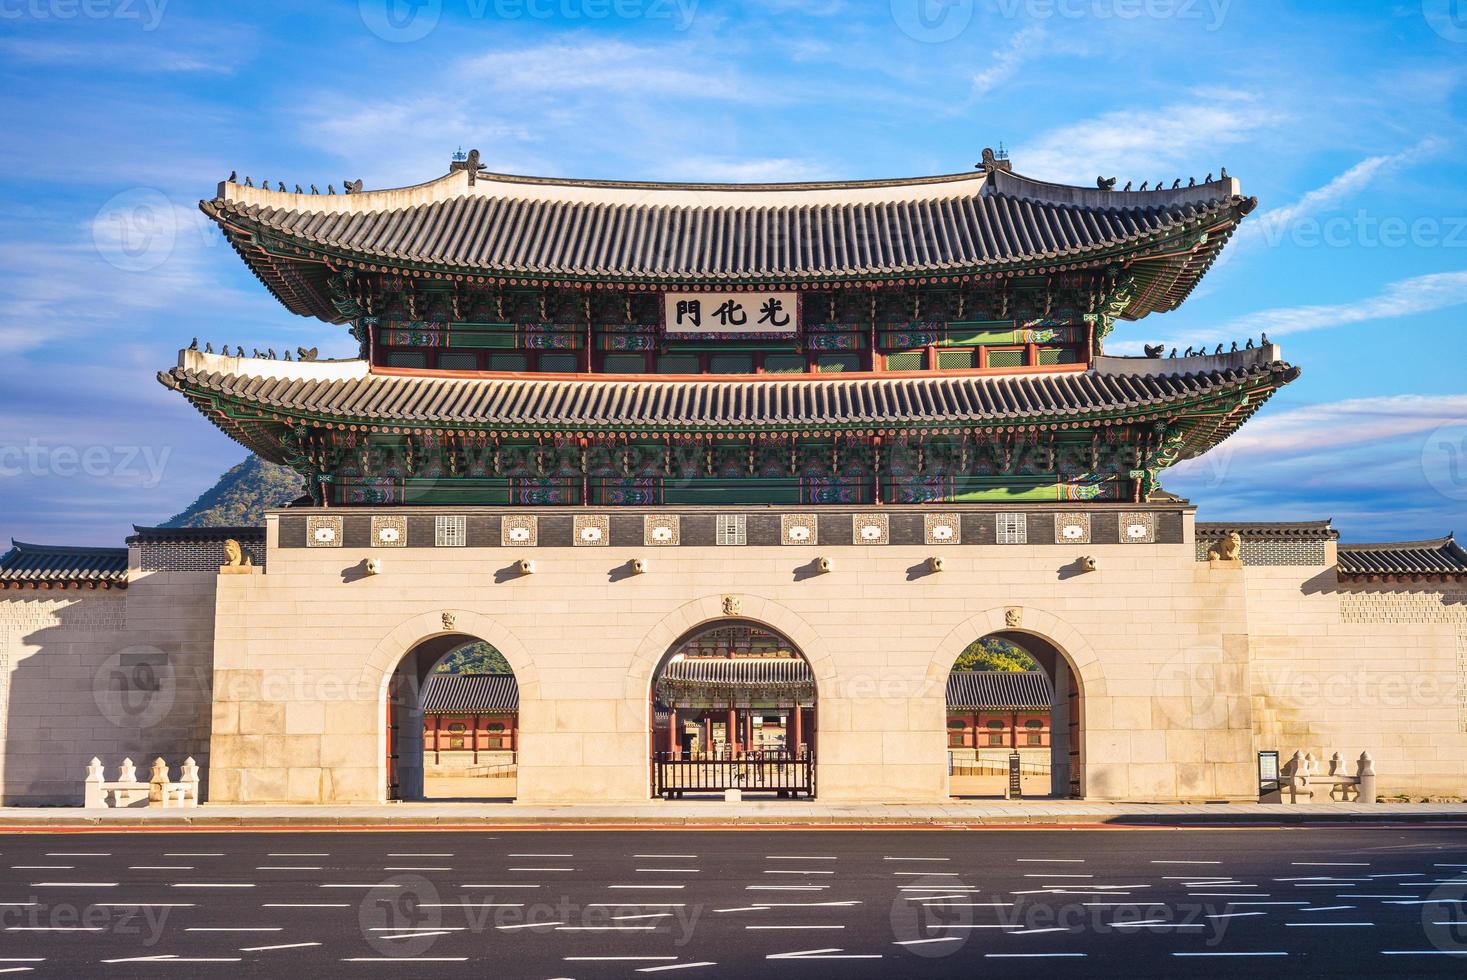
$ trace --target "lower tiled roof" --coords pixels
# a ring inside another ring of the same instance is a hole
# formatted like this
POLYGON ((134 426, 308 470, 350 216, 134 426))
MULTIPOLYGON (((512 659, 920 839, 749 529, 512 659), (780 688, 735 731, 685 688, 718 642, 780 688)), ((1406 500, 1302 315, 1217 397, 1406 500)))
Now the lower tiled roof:
POLYGON ((949 709, 976 710, 1049 710, 1053 703, 1053 686, 1047 674, 1042 671, 970 671, 956 670, 950 673, 947 684, 947 705, 949 709))
POLYGON ((134 534, 128 537, 128 543, 144 542, 200 542, 204 543, 221 542, 231 539, 242 542, 262 542, 266 539, 264 526, 175 527, 150 527, 133 525, 134 534))
POLYGON ((1339 545, 1337 552, 1337 567, 1340 575, 1350 577, 1467 577, 1467 551, 1450 534, 1442 538, 1410 542, 1339 545))
POLYGON ((0 558, 0 588, 51 587, 82 586, 96 588, 127 587, 128 548, 75 547, 28 544, 12 540, 12 548, 0 558))
POLYGON ((434 673, 429 675, 421 691, 424 713, 495 712, 518 711, 519 702, 517 683, 513 674, 466 674, 434 673))
POLYGON ((1289 522, 1198 522, 1195 526, 1196 535, 1200 538, 1207 537, 1217 537, 1235 531, 1245 538, 1256 539, 1306 539, 1311 540, 1336 539, 1339 533, 1332 527, 1329 519, 1315 521, 1289 522))

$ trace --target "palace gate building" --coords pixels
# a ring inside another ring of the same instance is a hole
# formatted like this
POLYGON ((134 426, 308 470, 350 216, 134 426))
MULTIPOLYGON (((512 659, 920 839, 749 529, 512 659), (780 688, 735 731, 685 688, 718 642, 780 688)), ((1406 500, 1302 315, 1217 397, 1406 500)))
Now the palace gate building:
POLYGON ((1161 485, 1166 468, 1222 443, 1300 372, 1266 339, 1135 358, 1105 353, 1114 332, 1182 304, 1255 204, 1233 177, 1143 191, 1054 185, 1022 177, 992 152, 973 172, 915 179, 764 185, 669 184, 551 179, 486 173, 473 152, 436 180, 403 188, 306 195, 227 181, 200 207, 285 309, 351 331, 359 354, 340 361, 194 345, 157 378, 244 448, 301 472, 306 495, 249 529, 139 529, 122 549, 17 544, 0 562, 4 801, 77 802, 87 759, 199 759, 209 802, 370 802, 421 794, 425 767, 458 744, 512 753, 521 802, 635 801, 721 783, 849 801, 946 800, 953 750, 985 747, 989 720, 1003 722, 1010 747, 1047 755, 1054 794, 1102 800, 1253 799, 1257 750, 1372 753, 1382 793, 1461 793, 1467 761, 1467 555, 1453 540, 1346 546, 1328 521, 1209 523, 1161 485), (954 658, 985 636, 1013 642, 1040 664, 1048 705, 948 703, 954 658), (434 666, 471 640, 499 650, 515 678, 483 711, 444 712, 434 666))

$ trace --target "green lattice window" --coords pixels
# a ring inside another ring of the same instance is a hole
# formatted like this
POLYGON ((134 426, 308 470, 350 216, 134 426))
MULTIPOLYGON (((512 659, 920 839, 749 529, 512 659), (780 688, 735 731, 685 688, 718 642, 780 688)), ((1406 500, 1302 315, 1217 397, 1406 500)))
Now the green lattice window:
POLYGON ((754 372, 753 358, 752 354, 714 354, 709 359, 709 373, 716 374, 750 374, 754 372))
POLYGON ((527 356, 523 354, 492 353, 488 357, 488 365, 490 371, 523 372, 528 369, 527 356))
POLYGON ((886 355, 886 368, 890 371, 914 371, 923 370, 925 365, 925 350, 911 350, 890 353, 886 355))
POLYGON ((387 366, 401 368, 427 368, 427 357, 425 353, 417 352, 402 352, 389 352, 386 357, 387 366))
POLYGON ((993 368, 1007 368, 1025 366, 1025 351, 1021 349, 1008 349, 1006 350, 989 350, 987 357, 987 366, 993 368))
POLYGON ((858 371, 860 367, 860 359, 858 354, 823 354, 817 356, 815 366, 816 373, 837 373, 858 371))
POLYGON ((476 370, 478 365, 477 357, 474 353, 462 352, 440 352, 437 358, 437 368, 444 370, 476 370))
POLYGON ((578 371, 578 357, 573 353, 543 353, 539 355, 538 370, 542 372, 565 373, 574 373, 578 371))
POLYGON ((1038 352, 1038 365, 1056 365, 1080 363, 1079 352, 1072 348, 1040 348, 1038 352))
POLYGON ((772 354, 764 356, 763 369, 765 373, 774 374, 784 374, 803 373, 806 369, 806 361, 803 355, 772 354))
POLYGON ((657 360, 657 372, 664 374, 699 374, 699 361, 697 355, 681 354, 668 354, 659 356, 657 360))
POLYGON ((609 353, 604 356, 603 365, 603 372, 611 374, 630 374, 641 373, 646 370, 645 356, 638 353, 609 353))
POLYGON ((977 357, 977 351, 973 349, 960 349, 958 350, 938 350, 937 355, 937 365, 939 369, 948 370, 972 369, 978 366, 977 357))

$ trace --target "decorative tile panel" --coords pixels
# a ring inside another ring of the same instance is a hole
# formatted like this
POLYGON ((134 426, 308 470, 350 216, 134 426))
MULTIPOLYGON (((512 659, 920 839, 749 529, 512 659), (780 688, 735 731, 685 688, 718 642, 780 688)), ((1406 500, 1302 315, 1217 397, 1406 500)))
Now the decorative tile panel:
POLYGON ((924 514, 924 540, 927 545, 961 544, 961 522, 958 514, 924 514))
POLYGON ((1119 534, 1121 543, 1140 543, 1147 544, 1156 542, 1156 522, 1154 513, 1141 513, 1121 512, 1119 519, 1119 534))
POLYGON ((680 544, 680 518, 676 515, 645 515, 644 520, 644 544, 650 546, 674 546, 680 544))
POLYGON ((998 513, 995 521, 996 537, 996 544, 1027 544, 1027 516, 1023 513, 998 513))
POLYGON ((781 540, 783 545, 813 545, 818 543, 817 521, 815 514, 783 514, 781 518, 781 540))
POLYGON ((373 516, 371 520, 371 539, 374 547, 394 548, 407 547, 407 522, 404 516, 373 516))
POLYGON ((885 514, 855 514, 852 519, 853 543, 858 544, 880 545, 889 543, 889 517, 885 514))
POLYGON ((747 541, 747 516, 742 514, 721 514, 717 516, 716 533, 716 545, 731 546, 745 545, 747 541))
POLYGON ((502 518, 501 527, 501 545, 507 547, 534 547, 538 541, 538 521, 535 515, 507 515, 502 518))
POLYGON ((609 515, 575 515, 573 525, 573 545, 587 547, 605 546, 609 545, 609 515))
POLYGON ((466 516, 460 515, 441 515, 435 517, 435 547, 467 547, 467 527, 466 516))
POLYGON ((1076 513, 1061 513, 1055 515, 1055 542, 1063 544, 1087 544, 1091 542, 1090 514, 1082 512, 1076 513))
POLYGON ((307 518, 307 546, 315 548, 336 548, 342 546, 343 536, 343 518, 339 516, 312 515, 307 518))

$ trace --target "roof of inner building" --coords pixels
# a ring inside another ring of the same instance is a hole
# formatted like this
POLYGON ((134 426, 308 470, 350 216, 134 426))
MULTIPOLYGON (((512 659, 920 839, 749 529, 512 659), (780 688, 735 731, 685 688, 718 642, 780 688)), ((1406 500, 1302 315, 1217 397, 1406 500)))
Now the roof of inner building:
POLYGON ((509 277, 556 283, 565 281, 673 284, 803 283, 1038 271, 1049 272, 1134 261, 1145 286, 1122 315, 1131 318, 1176 307, 1199 280, 1256 199, 1242 197, 1237 179, 1226 178, 1184 188, 1117 192, 1049 183, 996 169, 901 180, 741 185, 558 180, 458 170, 418 186, 340 195, 306 195, 223 182, 213 199, 200 202, 267 286, 293 311, 339 323, 347 319, 332 302, 324 279, 334 270, 509 277))
POLYGON ((421 697, 424 713, 493 712, 517 711, 519 704, 517 682, 513 674, 459 674, 435 672, 429 675, 422 688, 421 697))
POLYGON ((29 544, 12 540, 12 548, 0 558, 0 587, 47 587, 71 585, 93 587, 125 587, 127 583, 128 548, 77 547, 29 544))
POLYGON ((781 686, 808 686, 814 682, 808 663, 801 657, 688 657, 669 661, 658 676, 658 683, 669 682, 698 687, 781 686))
POLYGON ((263 542, 265 538, 264 526, 170 527, 153 527, 133 525, 134 533, 127 538, 128 543, 152 542, 167 543, 190 542, 211 543, 233 539, 242 542, 263 542))
MULTIPOLYGON (((1278 388, 1298 376, 1298 369, 1282 361, 1273 345, 1202 359, 1098 358, 1089 370, 996 375, 800 376, 738 380, 662 380, 652 377, 492 377, 454 378, 373 374, 364 362, 281 362, 182 352, 179 367, 159 374, 161 383, 185 394, 225 431, 268 459, 280 461, 279 449, 258 423, 245 423, 233 415, 345 424, 499 428, 633 429, 717 431, 831 429, 854 426, 1014 425, 1164 416, 1197 405, 1248 395, 1246 410, 1211 420, 1223 429, 1209 437, 1209 445, 1228 434, 1278 388)), ((1188 446, 1191 455, 1207 446, 1188 446)))
POLYGON ((1337 550, 1337 568, 1340 575, 1372 577, 1467 577, 1467 551, 1450 534, 1445 537, 1423 541, 1363 544, 1341 544, 1337 550))
POLYGON ((1053 685, 1044 671, 970 671, 954 670, 949 675, 946 692, 948 708, 964 710, 1049 710, 1053 703, 1053 685))

